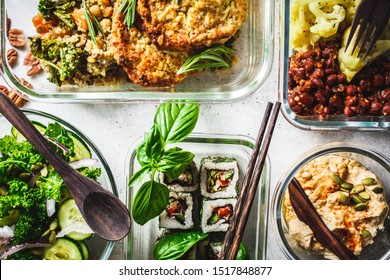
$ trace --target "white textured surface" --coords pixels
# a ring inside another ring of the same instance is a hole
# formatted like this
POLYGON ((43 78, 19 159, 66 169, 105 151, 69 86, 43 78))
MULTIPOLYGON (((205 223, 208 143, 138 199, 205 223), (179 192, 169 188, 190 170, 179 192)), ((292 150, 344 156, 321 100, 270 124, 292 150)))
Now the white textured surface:
MULTIPOLYGON (((154 114, 158 104, 100 104, 96 105, 78 104, 47 104, 29 103, 26 107, 44 111, 55 115, 71 123, 85 133, 97 146, 105 157, 114 175, 121 197, 126 186, 125 177, 125 160, 129 147, 151 127, 154 114)), ((318 145, 335 141, 350 141, 364 143, 377 149, 386 155, 390 157, 390 149, 387 133, 379 132, 361 132, 355 131, 327 132, 304 131, 294 127, 280 115, 270 148, 269 155, 271 162, 271 197, 276 184, 279 178, 292 162, 304 152, 318 145)), ((278 64, 277 60, 278 50, 275 49, 273 67, 267 80, 260 90, 247 100, 231 104, 202 104, 200 117, 195 132, 240 134, 256 138, 262 116, 268 101, 275 102, 278 97, 277 89, 278 69, 278 64)), ((283 259, 283 256, 277 246, 271 226, 269 226, 267 253, 269 259, 283 259)), ((113 259, 120 258, 122 253, 121 243, 117 244, 111 257, 113 259)), ((275 33, 275 46, 278 40, 277 33, 275 33)))

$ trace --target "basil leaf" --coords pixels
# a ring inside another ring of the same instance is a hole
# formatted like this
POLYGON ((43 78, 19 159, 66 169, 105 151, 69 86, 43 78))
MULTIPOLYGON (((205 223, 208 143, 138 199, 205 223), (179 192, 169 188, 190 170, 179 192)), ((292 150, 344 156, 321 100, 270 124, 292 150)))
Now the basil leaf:
POLYGON ((143 225, 150 220, 156 217, 165 209, 168 204, 169 200, 169 192, 168 188, 164 185, 154 181, 148 181, 143 184, 136 194, 133 201, 132 212, 133 218, 136 223, 143 225))
POLYGON ((237 250, 236 260, 249 260, 249 255, 247 250, 243 243, 240 243, 238 251, 237 250))
POLYGON ((175 147, 165 151, 157 165, 157 170, 167 175, 169 179, 173 180, 179 177, 180 174, 184 172, 184 171, 191 163, 194 157, 193 153, 187 151, 183 151, 181 148, 175 147))
POLYGON ((192 131, 196 125, 199 114, 199 104, 180 104, 168 103, 166 104, 161 104, 157 110, 154 121, 155 124, 159 126, 163 140, 167 143, 172 143, 179 142, 185 139, 192 131))
POLYGON ((144 139, 144 148, 143 146, 144 151, 141 151, 141 157, 142 155, 143 161, 144 163, 145 161, 144 157, 148 158, 150 162, 151 161, 158 159, 164 149, 164 143, 159 129, 157 125, 153 125, 153 126, 150 131, 145 134, 144 139))
POLYGON ((133 186, 140 183, 142 180, 151 170, 150 166, 147 165, 147 166, 142 167, 141 169, 132 175, 128 183, 128 186, 132 187, 133 186))
POLYGON ((146 152, 145 145, 144 143, 138 147, 136 155, 137 155, 137 159, 141 166, 145 166, 150 164, 151 163, 151 159, 148 156, 146 152))
POLYGON ((174 260, 178 259, 184 255, 188 250, 198 242, 206 238, 209 235, 206 233, 195 231, 197 232, 183 232, 171 234, 164 237, 157 242, 154 248, 153 255, 155 260, 174 260))

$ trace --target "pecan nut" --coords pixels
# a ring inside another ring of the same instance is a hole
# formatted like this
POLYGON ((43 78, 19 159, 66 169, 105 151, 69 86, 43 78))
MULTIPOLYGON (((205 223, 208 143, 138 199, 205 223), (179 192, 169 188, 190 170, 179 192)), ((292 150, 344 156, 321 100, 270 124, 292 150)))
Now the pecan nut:
POLYGON ((9 95, 9 91, 7 87, 3 85, 0 85, 0 91, 2 91, 7 95, 9 95))
POLYGON ((31 54, 31 52, 29 52, 26 56, 24 60, 24 65, 29 67, 27 74, 28 76, 32 76, 40 72, 42 68, 40 64, 40 61, 31 54))
POLYGON ((16 90, 11 89, 10 91, 6 86, 0 85, 0 90, 4 92, 11 100, 13 102, 19 107, 23 107, 27 102, 26 98, 25 100, 21 95, 18 95, 21 93, 16 92, 16 90))
POLYGON ((18 78, 21 84, 27 88, 32 89, 33 87, 28 81, 23 78, 18 78))
POLYGON ((20 93, 15 90, 11 89, 9 95, 10 99, 19 107, 23 107, 27 102, 27 100, 23 98, 23 97, 19 95, 20 93))
POLYGON ((26 44, 26 39, 23 31, 19 29, 13 28, 9 30, 8 35, 9 41, 12 46, 22 48, 20 47, 24 47, 26 44))
POLYGON ((18 52, 14 49, 9 49, 7 52, 7 59, 10 66, 11 67, 15 66, 17 62, 18 58, 18 52))

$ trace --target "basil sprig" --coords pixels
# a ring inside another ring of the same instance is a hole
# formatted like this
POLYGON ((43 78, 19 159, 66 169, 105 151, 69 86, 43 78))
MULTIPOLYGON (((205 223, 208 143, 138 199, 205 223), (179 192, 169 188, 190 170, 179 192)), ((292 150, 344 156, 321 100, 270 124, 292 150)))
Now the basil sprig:
POLYGON ((169 193, 168 189, 165 185, 155 181, 156 174, 160 172, 163 173, 172 180, 176 179, 191 163, 194 157, 194 154, 177 147, 166 149, 167 145, 179 142, 185 139, 192 131, 196 125, 199 114, 199 104, 182 104, 168 103, 159 105, 154 120, 154 124, 150 130, 145 133, 143 143, 137 148, 137 160, 141 166, 140 170, 133 174, 128 183, 130 187, 140 183, 146 175, 150 175, 150 180, 144 183, 135 195, 132 206, 132 214, 135 222, 142 225, 160 214, 168 204, 169 198, 169 193))

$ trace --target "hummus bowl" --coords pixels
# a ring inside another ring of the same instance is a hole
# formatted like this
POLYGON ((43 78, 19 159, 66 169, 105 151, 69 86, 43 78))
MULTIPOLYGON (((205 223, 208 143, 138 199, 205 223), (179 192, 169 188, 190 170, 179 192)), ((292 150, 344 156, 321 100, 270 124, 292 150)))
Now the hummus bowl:
POLYGON ((390 196, 390 160, 379 152, 359 143, 336 142, 323 145, 308 151, 296 160, 284 173, 277 184, 275 191, 271 200, 271 221, 273 230, 279 246, 286 258, 295 260, 322 259, 333 259, 337 257, 323 247, 315 238, 311 229, 297 218, 289 200, 288 187, 289 182, 295 177, 299 180, 302 186, 327 226, 343 243, 361 259, 377 260, 390 259, 390 220, 388 215, 390 196))

